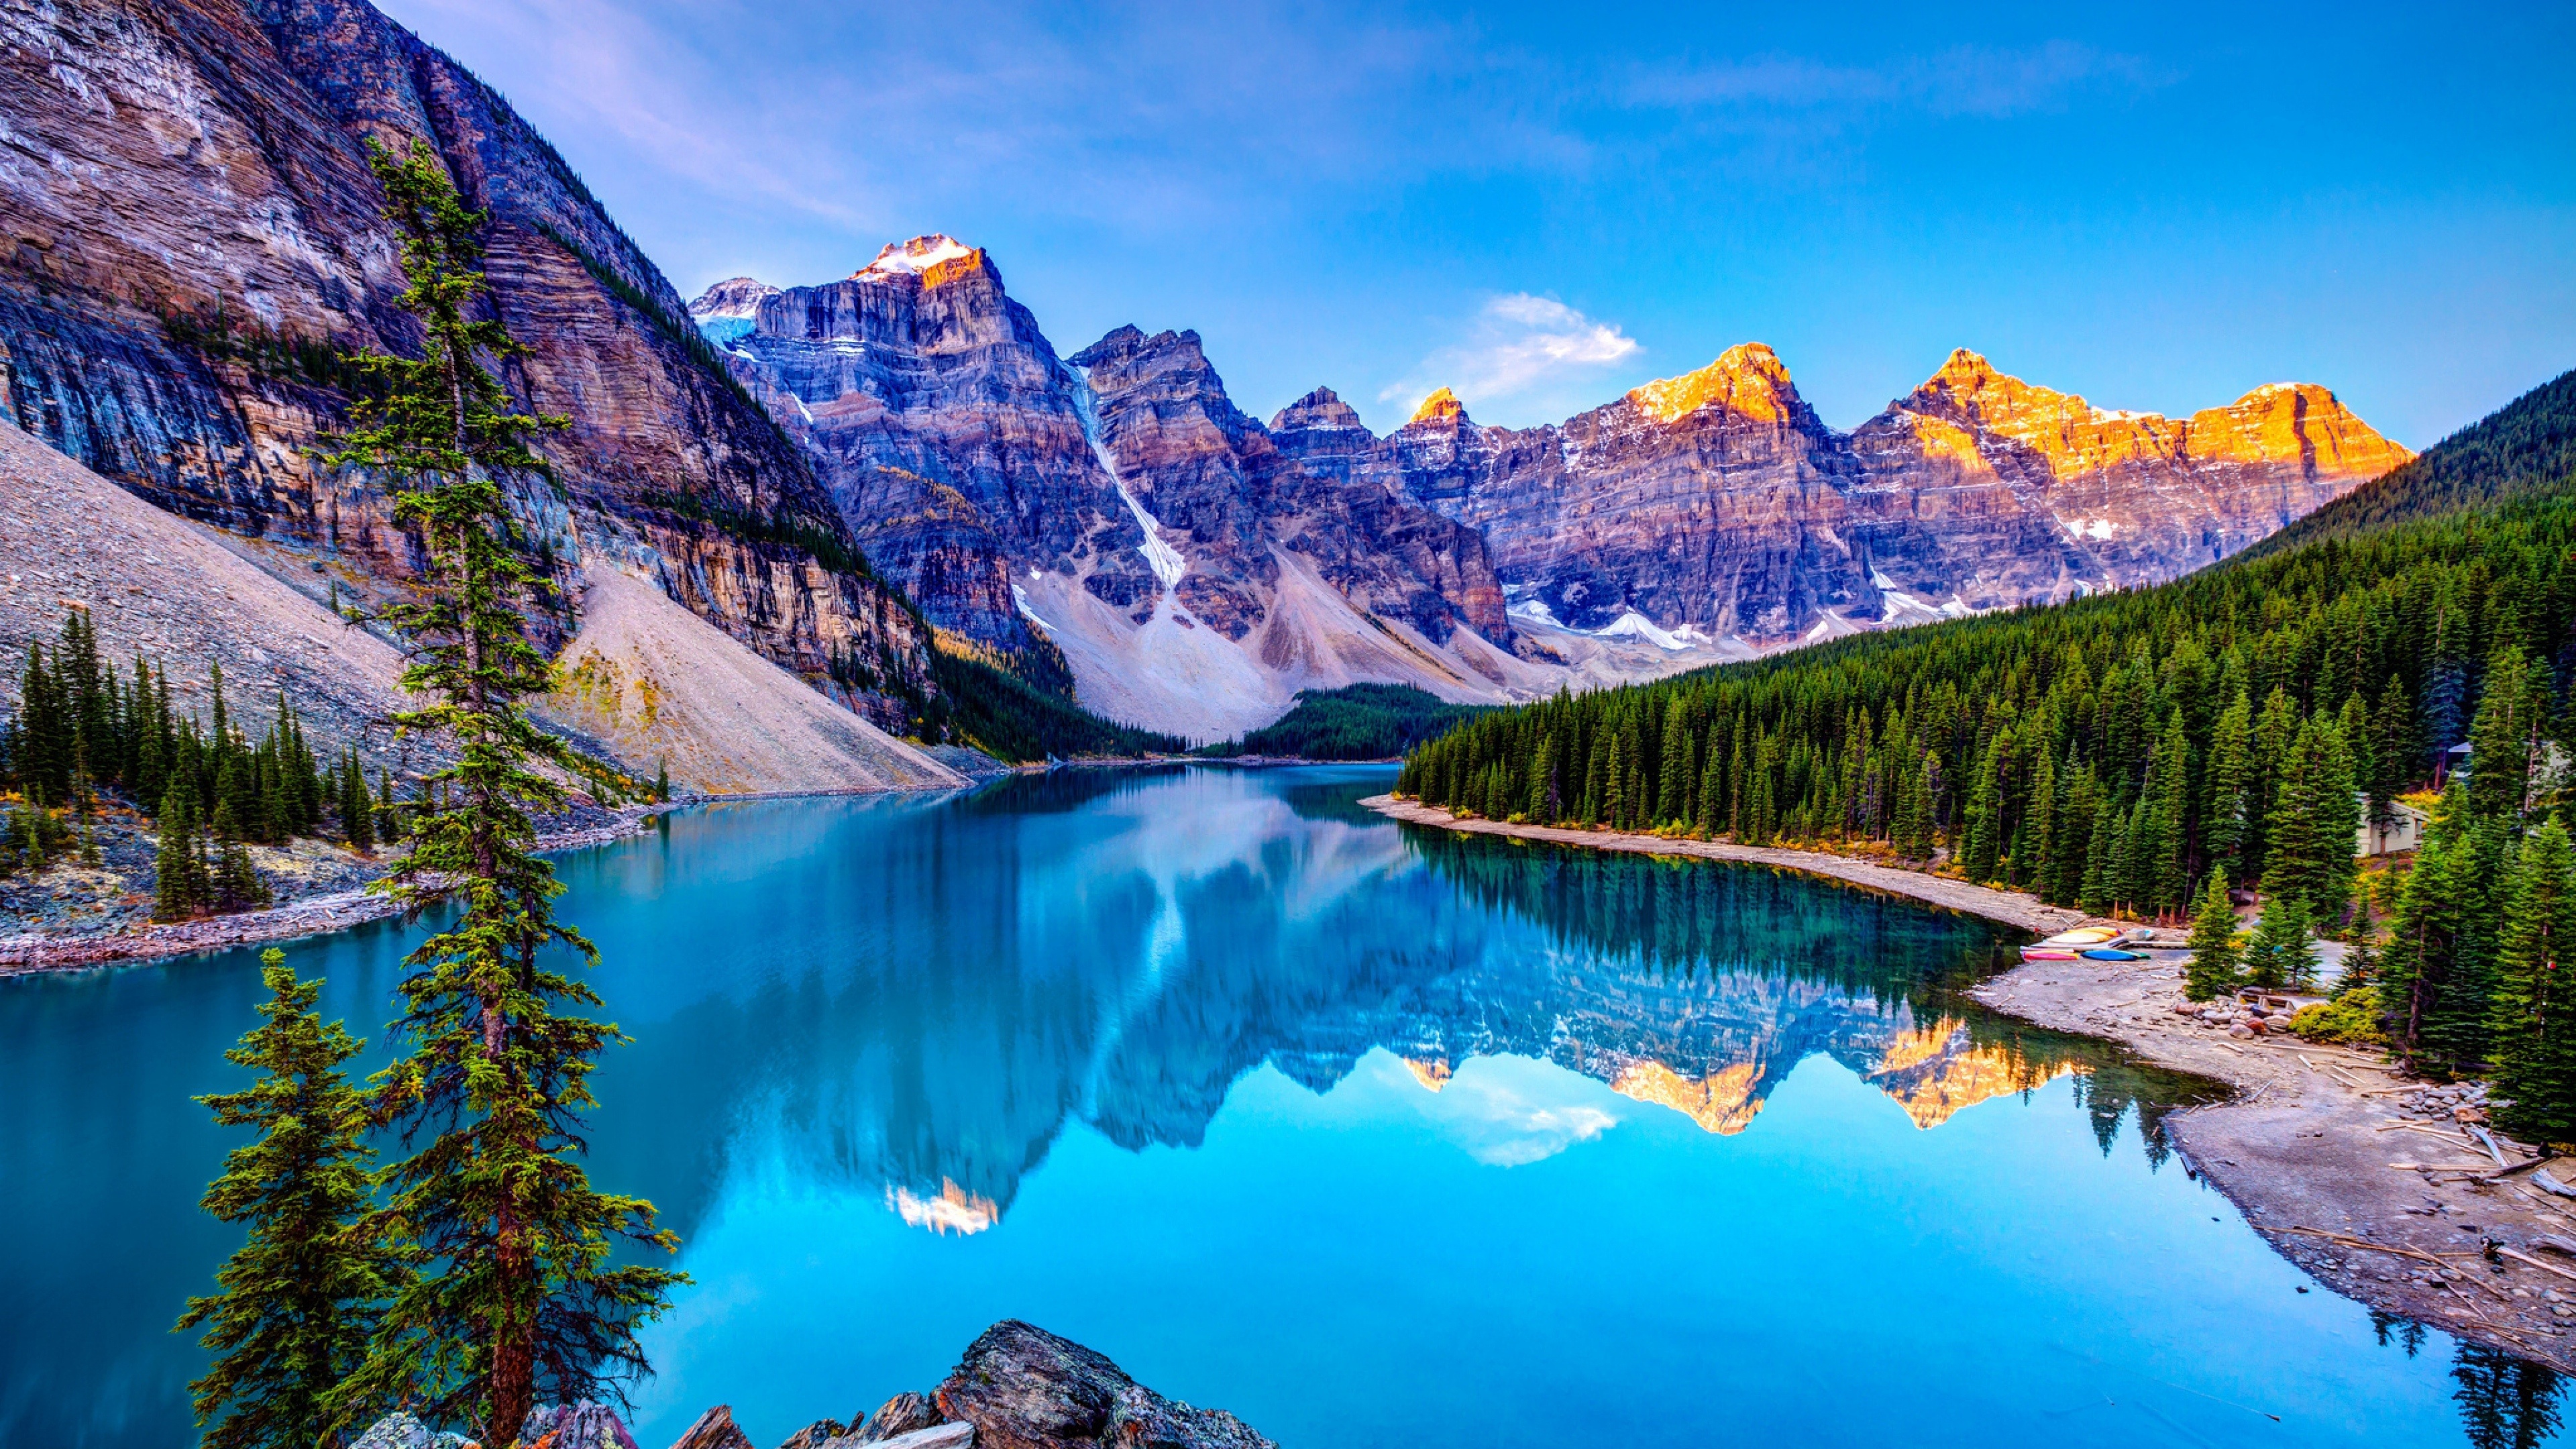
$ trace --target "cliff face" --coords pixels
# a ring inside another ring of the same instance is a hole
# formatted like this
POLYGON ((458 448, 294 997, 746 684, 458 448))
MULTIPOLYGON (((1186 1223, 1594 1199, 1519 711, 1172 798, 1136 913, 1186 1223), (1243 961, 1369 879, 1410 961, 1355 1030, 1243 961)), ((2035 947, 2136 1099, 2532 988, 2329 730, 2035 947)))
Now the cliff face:
POLYGON ((835 509, 799 453, 721 371, 668 282, 618 230, 551 148, 494 94, 445 57, 356 0, 108 0, 78 8, 16 5, 0 11, 0 113, 10 137, 0 177, 0 401, 27 430, 153 501, 259 542, 271 558, 327 556, 378 583, 401 580, 417 563, 376 479, 317 466, 310 450, 343 420, 351 351, 408 348, 416 339, 391 300, 403 284, 362 143, 431 146, 472 206, 489 210, 490 307, 533 351, 508 378, 527 406, 573 420, 542 444, 564 490, 530 489, 521 502, 562 583, 550 643, 574 628, 574 574, 583 559, 636 569, 732 637, 809 676, 841 660, 864 705, 891 720, 897 695, 927 686, 926 638, 897 598, 865 576, 835 509))
POLYGON ((1770 348, 1747 343, 1694 373, 1649 384, 1561 425, 1522 430, 1479 427, 1444 390, 1394 435, 1370 442, 1337 417, 1299 410, 1293 438, 1284 413, 1281 446, 1391 484, 1486 536, 1516 616, 1580 631, 1640 630, 1681 640, 1762 648, 1869 627, 2163 581, 2232 553, 2412 455, 2373 432, 2321 387, 2277 384, 2184 420, 2110 411, 1999 373, 1975 353, 1957 352, 1931 380, 1849 435, 1822 425, 1770 348))
POLYGON ((1125 603, 1150 591, 1151 576, 1136 550, 1142 537, 1090 448, 1066 369, 1026 308, 1006 296, 999 273, 982 253, 937 236, 887 247, 877 261, 839 282, 780 290, 742 279, 718 285, 691 307, 707 337, 722 340, 738 377, 759 394, 780 426, 803 442, 840 513, 882 569, 904 585, 934 623, 1000 649, 1025 649, 1032 639, 1010 591, 1014 568, 1084 569, 1104 596, 1125 603))

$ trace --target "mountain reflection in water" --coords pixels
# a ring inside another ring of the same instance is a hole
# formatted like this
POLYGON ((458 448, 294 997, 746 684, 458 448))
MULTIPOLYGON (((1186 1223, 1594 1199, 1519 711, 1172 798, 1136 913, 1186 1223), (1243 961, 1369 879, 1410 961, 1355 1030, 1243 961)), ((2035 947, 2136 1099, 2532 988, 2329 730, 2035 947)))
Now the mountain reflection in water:
MULTIPOLYGON (((1726 1135, 1753 1128, 1767 1096, 1808 1056, 1826 1055, 1898 1102, 1919 1128, 2073 1071, 2106 1151, 2125 1118, 2160 1164, 2162 1114, 2200 1092, 2192 1080, 2137 1067, 2100 1043, 2027 1029, 1965 1005, 1956 990, 2006 959, 2005 933, 1980 921, 1783 873, 1550 848, 1385 825, 1333 785, 1196 792, 1186 814, 1155 807, 1156 773, 1065 772, 1004 782, 917 826, 932 838, 886 852, 883 899, 938 901, 937 912, 878 912, 849 948, 783 964, 750 992, 713 992, 642 1042, 661 1113, 702 1125, 671 1134, 679 1142, 754 1141, 802 1175, 824 1174, 876 1191, 904 1221, 934 1232, 978 1233, 999 1222, 1068 1122, 1080 1121, 1122 1147, 1196 1147, 1237 1079, 1265 1062, 1316 1093, 1332 1090, 1374 1048, 1394 1053, 1433 1091, 1472 1058, 1506 1055, 1549 1061, 1726 1135), (1023 854, 1028 818, 1087 807, 1134 817, 1081 849, 1023 854), (955 851, 1016 866, 970 875, 940 866, 955 851), (978 822, 1014 826, 988 841, 978 822)), ((695 1205, 669 1202, 685 1232, 695 1205)))

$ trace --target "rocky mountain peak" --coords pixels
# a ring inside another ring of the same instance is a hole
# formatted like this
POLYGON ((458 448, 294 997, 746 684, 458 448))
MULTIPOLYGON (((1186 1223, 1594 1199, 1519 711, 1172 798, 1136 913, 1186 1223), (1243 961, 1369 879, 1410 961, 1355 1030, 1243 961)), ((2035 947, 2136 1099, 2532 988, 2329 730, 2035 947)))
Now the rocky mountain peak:
MULTIPOLYGON (((1939 369, 1894 407, 1918 413, 1969 420, 2006 415, 2069 400, 2069 396, 2026 383, 2022 379, 1999 371, 1984 356, 1965 348, 1957 348, 1947 357, 1939 369)), ((2071 400, 2081 406, 2080 397, 2071 400)))
POLYGON ((933 233, 885 245, 872 262, 852 274, 852 281, 885 282, 912 277, 927 289, 983 269, 987 266, 982 250, 968 247, 943 233, 933 233))
POLYGON ((1356 411, 1328 387, 1318 387, 1274 415, 1269 426, 1274 433, 1365 430, 1365 426, 1356 411))
POLYGON ((1430 423, 1466 424, 1470 422, 1463 405, 1448 387, 1442 386, 1425 398, 1408 421, 1405 427, 1410 428, 1430 423))
POLYGON ((778 295, 781 289, 745 275, 716 282, 688 304, 690 315, 702 324, 712 320, 748 320, 756 317, 760 303, 768 297, 778 295))
POLYGON ((2256 388, 2229 405, 2194 413, 2187 425, 2190 448, 2196 456, 2251 461, 2297 461, 2328 472, 2376 476, 2414 458, 2413 451, 2378 434, 2352 412, 2329 390, 2312 383, 2273 383, 2256 388))
POLYGON ((1786 366, 1768 345, 1752 341, 1732 347, 1707 366, 1690 373, 1645 384, 1626 395, 1631 402, 1658 422, 1672 423, 1713 404, 1735 414, 1763 421, 1789 421, 1804 411, 1786 366))

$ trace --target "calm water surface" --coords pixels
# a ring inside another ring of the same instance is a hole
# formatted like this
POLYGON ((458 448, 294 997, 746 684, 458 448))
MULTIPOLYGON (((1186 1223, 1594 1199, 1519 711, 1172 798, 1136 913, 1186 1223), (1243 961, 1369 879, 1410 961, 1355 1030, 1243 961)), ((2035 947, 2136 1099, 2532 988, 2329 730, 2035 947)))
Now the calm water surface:
MULTIPOLYGON (((2555 1433, 2556 1381, 2316 1290, 2164 1152, 2155 1125, 2194 1085, 1961 1007, 1954 988, 2003 962, 2007 940, 1984 924, 1800 878, 1404 831, 1354 808, 1384 770, 1056 776, 943 799, 759 803, 694 811, 647 838, 565 858, 566 910, 604 949, 599 985, 635 1041, 600 1071, 594 1177, 659 1202, 695 1281, 649 1340, 660 1374, 637 1393, 638 1439, 658 1447, 710 1402, 728 1401, 759 1444, 935 1382, 982 1326, 1016 1315, 1098 1347, 1165 1393, 1235 1410, 1292 1449, 1573 1444, 2520 1444, 2555 1433)), ((238 1081, 219 1052, 255 1019, 254 953, 0 984, 0 1443, 178 1447, 197 1351, 166 1327, 235 1241, 194 1206, 230 1142, 188 1098, 238 1081)), ((328 975, 325 1008, 378 1037, 405 932, 388 924, 293 947, 299 970, 328 975)))

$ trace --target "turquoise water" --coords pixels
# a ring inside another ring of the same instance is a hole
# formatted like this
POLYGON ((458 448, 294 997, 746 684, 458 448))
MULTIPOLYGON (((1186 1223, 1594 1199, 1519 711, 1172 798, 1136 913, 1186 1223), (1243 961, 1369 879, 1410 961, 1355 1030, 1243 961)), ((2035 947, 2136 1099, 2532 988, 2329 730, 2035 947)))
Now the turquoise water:
MULTIPOLYGON (((1980 923, 1796 877, 1403 831, 1353 807, 1385 770, 1060 775, 943 799, 772 802, 696 810, 646 838, 563 858, 565 909, 604 949, 598 984, 635 1041, 599 1073, 593 1175, 660 1203, 695 1281, 649 1340, 660 1375, 637 1390, 638 1439, 659 1447, 709 1403, 728 1402, 759 1444, 936 1381, 982 1326, 1015 1315, 1095 1346, 1164 1393, 1234 1410, 1293 1449, 1386 1445, 1726 1444, 2508 1444, 2549 1438, 2555 1381, 2315 1290, 2161 1148, 2153 1123, 2195 1089, 2086 1044, 1960 1010, 1951 992, 2006 957, 2008 940, 1980 923)), ((193 1203, 229 1142, 188 1098, 237 1080, 218 1054, 253 1018, 254 958, 248 952, 0 985, 0 1444, 176 1446, 189 1442, 184 1386, 200 1360, 167 1326, 231 1245, 193 1203)), ((300 971, 327 974, 326 1008, 375 1035, 407 934, 389 924, 293 947, 300 971)))

